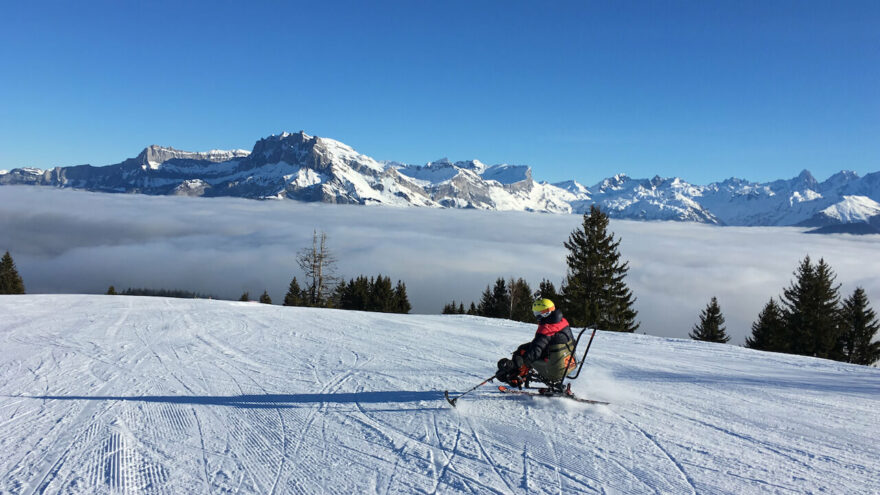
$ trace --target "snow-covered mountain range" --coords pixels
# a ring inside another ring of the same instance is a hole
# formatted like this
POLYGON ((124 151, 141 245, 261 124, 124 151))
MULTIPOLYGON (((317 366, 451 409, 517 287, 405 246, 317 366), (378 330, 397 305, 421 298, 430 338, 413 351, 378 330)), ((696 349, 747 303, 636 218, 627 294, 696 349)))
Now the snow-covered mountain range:
POLYGON ((842 171, 820 183, 806 170, 793 179, 759 183, 733 178, 703 186, 691 184, 680 178, 633 179, 621 173, 588 187, 573 180, 553 184, 533 179, 529 166, 504 164, 489 166, 477 160, 453 162, 443 159, 421 166, 375 160, 338 141, 301 132, 276 135, 258 140, 251 152, 240 150, 193 153, 153 145, 142 151, 138 156, 118 164, 99 167, 83 165, 50 169, 21 168, 0 172, 0 185, 25 184, 75 188, 105 192, 121 192, 157 195, 230 196, 258 199, 290 199, 336 203, 531 211, 557 213, 582 213, 595 203, 613 218, 684 221, 741 226, 811 226, 825 228, 856 224, 873 232, 880 230, 880 171, 860 177, 854 172, 842 171))

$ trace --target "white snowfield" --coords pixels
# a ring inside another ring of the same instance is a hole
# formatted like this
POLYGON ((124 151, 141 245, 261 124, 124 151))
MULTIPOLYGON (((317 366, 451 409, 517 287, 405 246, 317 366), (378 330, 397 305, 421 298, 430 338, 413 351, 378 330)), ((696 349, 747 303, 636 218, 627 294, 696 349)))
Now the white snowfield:
POLYGON ((572 385, 578 395, 612 402, 609 406, 585 405, 561 399, 504 396, 490 384, 459 400, 455 410, 443 399, 443 390, 464 391, 493 373, 496 361, 533 335, 534 325, 464 316, 393 315, 216 301, 108 296, 0 296, 0 493, 469 493, 663 493, 818 493, 851 494, 880 492, 880 370, 803 357, 763 353, 732 346, 598 331, 581 376, 572 385))

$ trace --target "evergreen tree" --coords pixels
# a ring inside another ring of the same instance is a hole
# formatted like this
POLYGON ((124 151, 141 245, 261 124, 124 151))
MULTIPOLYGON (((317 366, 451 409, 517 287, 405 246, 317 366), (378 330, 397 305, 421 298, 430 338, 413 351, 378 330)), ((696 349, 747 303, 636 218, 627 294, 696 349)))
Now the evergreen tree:
POLYGON ((372 281, 365 276, 358 276, 350 286, 351 292, 350 297, 352 309, 364 311, 368 309, 370 302, 372 281))
POLYGON ((295 276, 291 281, 289 286, 289 290, 285 296, 283 304, 285 306, 302 306, 304 303, 303 292, 298 283, 298 282, 295 276))
POLYGON ((370 311, 390 313, 396 310, 395 306, 394 293, 392 286, 390 277, 384 277, 380 274, 375 279, 371 279, 369 298, 366 310, 370 311))
POLYGON ((759 314, 757 321, 752 324, 752 335, 746 339, 745 346, 753 349, 778 352, 786 352, 788 347, 789 340, 787 332, 784 315, 782 309, 772 297, 759 314))
POLYGON ((505 280, 502 278, 498 278, 495 284, 491 289, 488 285, 482 296, 481 301, 477 309, 479 315, 494 318, 509 318, 510 314, 510 298, 505 280))
POLYGON ((527 322, 534 322, 534 316, 531 310, 532 301, 532 291, 529 285, 524 279, 520 278, 515 280, 511 278, 508 283, 509 291, 509 319, 516 321, 527 322))
POLYGON ((347 283, 344 279, 337 285, 334 296, 336 308, 350 310, 356 309, 354 306, 353 296, 355 284, 355 280, 350 278, 347 283))
POLYGON ((874 338, 880 328, 875 312, 870 307, 865 291, 859 286, 851 296, 844 301, 841 313, 843 326, 841 336, 842 360, 853 364, 870 365, 876 363, 880 358, 880 341, 874 343, 874 338))
POLYGON ((464 315, 464 304, 457 305, 456 307, 454 299, 452 302, 444 306, 443 307, 443 315, 464 315))
POLYGON ((116 291, 114 286, 112 284, 108 289, 106 293, 106 295, 117 295, 117 291, 116 291))
POLYGON ((473 302, 471 302, 469 309, 468 309, 466 314, 471 315, 479 315, 479 312, 477 308, 473 302))
POLYGON ((406 286, 402 281, 398 281, 397 286, 392 288, 391 279, 380 274, 376 277, 368 279, 360 274, 356 279, 352 279, 347 283, 343 281, 338 286, 332 298, 338 308, 342 309, 394 313, 407 313, 412 309, 406 292, 406 286))
POLYGON ((0 294, 25 294, 25 289, 23 281, 10 254, 7 250, 0 261, 0 294))
POLYGON ((689 335, 692 339, 697 340, 721 343, 725 343, 729 341, 729 337, 726 333, 726 329, 724 326, 725 320, 722 314, 716 297, 712 297, 710 302, 705 309, 701 312, 700 321, 689 335))
POLYGON ((394 301, 393 312, 403 314, 407 314, 411 311, 412 307, 408 299, 405 283, 399 280, 394 290, 394 295, 393 299, 394 301))
POLYGON ((454 299, 452 302, 445 305, 444 306, 441 314, 457 314, 456 305, 454 299))
POLYGON ((842 359, 843 355, 840 343, 839 285, 834 285, 835 276, 828 265, 822 259, 814 266, 811 261, 807 255, 795 271, 796 280, 789 288, 784 290, 782 301, 785 314, 787 332, 790 337, 789 353, 833 359, 842 359))
POLYGON ((510 296, 506 282, 503 278, 498 278, 493 289, 493 298, 495 305, 491 311, 491 317, 498 318, 502 318, 506 319, 510 317, 510 296))
POLYGON ((342 302, 348 287, 344 279, 342 279, 336 284, 325 305, 327 308, 343 309, 342 302))
POLYGON ((210 299, 214 299, 214 297, 210 295, 201 294, 189 291, 178 289, 159 289, 137 288, 130 288, 130 287, 122 291, 121 295, 132 296, 164 297, 171 298, 182 298, 191 299, 195 298, 210 299))
POLYGON ((250 301, 249 294, 249 292, 245 291, 240 297, 239 301, 246 302, 250 301))
POLYGON ((342 283, 343 288, 341 292, 341 296, 339 306, 342 309, 363 311, 368 310, 369 303, 371 295, 371 281, 364 276, 360 275, 355 279, 350 279, 348 284, 342 283))
POLYGON ((267 304, 272 304, 272 302, 271 298, 268 293, 267 290, 264 290, 264 293, 260 296, 259 301, 260 303, 267 304))
POLYGON ((481 316, 489 316, 489 313, 496 305, 491 288, 487 285, 486 289, 482 292, 479 304, 475 307, 475 314, 481 316))
MULTIPOLYGON (((610 219, 593 204, 588 215, 584 214, 582 228, 572 232, 568 240, 564 244, 569 252, 567 256, 568 272, 561 290, 561 305, 566 318, 575 326, 584 326, 615 331, 632 332, 640 326, 635 320, 637 313, 633 308, 634 298, 624 281, 628 268, 628 262, 621 262, 619 248, 620 240, 615 241, 613 234, 606 231, 610 219)), ((554 301, 559 307, 560 302, 554 301)))

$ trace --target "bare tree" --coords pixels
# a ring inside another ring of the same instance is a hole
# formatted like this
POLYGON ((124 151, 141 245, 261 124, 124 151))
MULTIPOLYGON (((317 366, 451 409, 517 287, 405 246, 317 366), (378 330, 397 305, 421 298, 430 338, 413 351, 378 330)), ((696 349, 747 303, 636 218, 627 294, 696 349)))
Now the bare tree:
POLYGON ((304 248, 297 254, 297 262, 305 274, 307 285, 305 292, 307 306, 325 306, 336 284, 335 269, 336 258, 328 250, 326 244, 327 235, 323 231, 319 234, 314 230, 313 237, 313 245, 309 248, 304 248))

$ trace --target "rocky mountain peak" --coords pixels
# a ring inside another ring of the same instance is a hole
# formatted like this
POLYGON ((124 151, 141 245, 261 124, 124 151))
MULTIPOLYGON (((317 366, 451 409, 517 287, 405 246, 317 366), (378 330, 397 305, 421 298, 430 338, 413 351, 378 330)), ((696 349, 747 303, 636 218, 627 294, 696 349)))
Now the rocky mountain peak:
POLYGON ((815 189, 818 185, 818 181, 814 177, 808 169, 804 169, 793 181, 795 185, 805 188, 811 189, 815 189))

